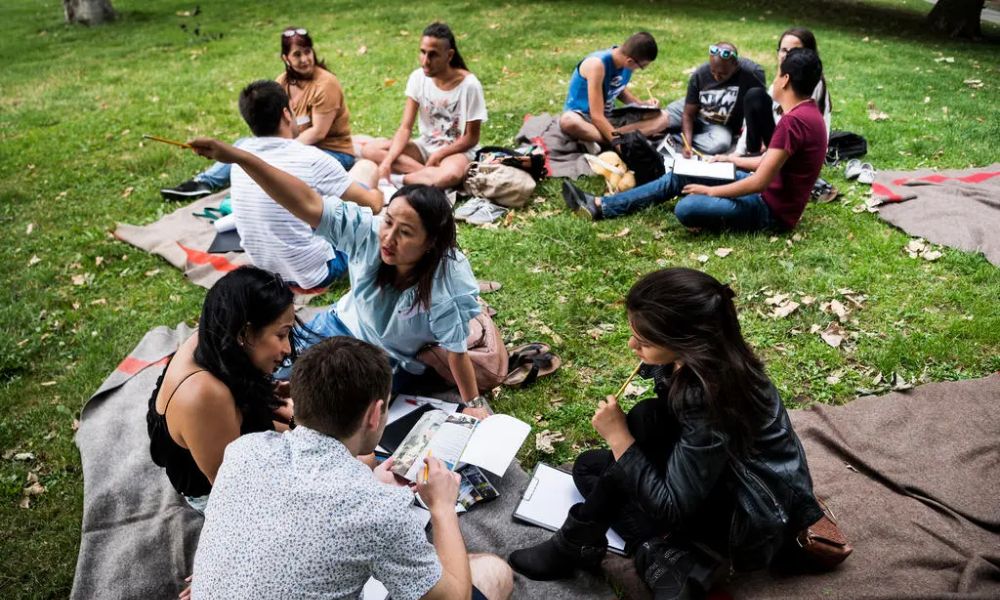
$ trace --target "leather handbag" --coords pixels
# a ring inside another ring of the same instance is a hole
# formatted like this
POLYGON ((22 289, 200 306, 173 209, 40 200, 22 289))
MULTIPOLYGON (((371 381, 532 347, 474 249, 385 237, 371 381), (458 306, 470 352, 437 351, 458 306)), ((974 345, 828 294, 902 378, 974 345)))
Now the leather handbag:
MULTIPOLYGON (((469 322, 470 333, 467 339, 467 351, 473 365, 479 392, 484 393, 500 385, 507 376, 509 356, 501 333, 491 318, 483 311, 469 322)), ((417 360, 432 368, 443 378, 452 384, 456 384, 448 362, 448 351, 437 345, 426 347, 416 356, 417 360)))
POLYGON ((799 533, 795 539, 804 557, 816 566, 825 569, 832 569, 844 561, 854 550, 838 525, 834 515, 824 502, 817 498, 817 502, 823 511, 823 516, 817 521, 799 533))

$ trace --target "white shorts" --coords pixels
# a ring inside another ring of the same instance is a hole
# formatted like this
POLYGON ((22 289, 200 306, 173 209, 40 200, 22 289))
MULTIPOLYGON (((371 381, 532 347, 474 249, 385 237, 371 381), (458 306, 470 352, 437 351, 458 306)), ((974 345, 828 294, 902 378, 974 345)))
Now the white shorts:
MULTIPOLYGON (((421 156, 422 162, 426 163, 430 155, 439 148, 431 145, 424 137, 419 137, 412 140, 412 142, 418 150, 421 156)), ((475 159, 475 155, 480 146, 478 146, 463 153, 466 158, 472 163, 475 159)))

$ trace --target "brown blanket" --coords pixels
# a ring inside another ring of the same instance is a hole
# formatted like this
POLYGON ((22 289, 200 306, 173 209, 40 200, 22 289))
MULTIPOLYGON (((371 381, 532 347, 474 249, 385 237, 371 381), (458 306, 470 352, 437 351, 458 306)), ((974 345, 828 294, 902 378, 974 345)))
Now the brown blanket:
MULTIPOLYGON (((142 226, 119 223, 114 232, 115 237, 136 247, 164 258, 171 265, 181 270, 190 281, 205 288, 210 288, 225 274, 241 266, 252 264, 248 254, 239 252, 213 253, 207 252, 216 236, 215 226, 207 219, 193 215, 209 208, 218 208, 228 193, 227 189, 178 208, 173 212, 150 224, 142 226)), ((325 289, 306 290, 293 287, 296 304, 303 305, 319 294, 323 293, 325 289)))
MULTIPOLYGON (((809 575, 762 572, 739 576, 719 586, 718 597, 757 599, 774 598, 882 599, 915 598, 1000 598, 1000 404, 1000 373, 981 379, 923 385, 903 393, 860 398, 844 406, 820 406, 791 412, 792 421, 805 447, 818 495, 827 501, 855 548, 854 554, 833 573, 809 575)), ((634 598, 648 598, 648 593, 636 580, 630 564, 608 565, 634 598)))
POLYGON ((972 252, 982 252, 993 265, 1000 266, 1000 162, 987 167, 974 169, 936 171, 927 169, 914 171, 879 172, 872 187, 873 199, 883 203, 877 208, 880 217, 911 235, 922 237, 934 243, 972 252))

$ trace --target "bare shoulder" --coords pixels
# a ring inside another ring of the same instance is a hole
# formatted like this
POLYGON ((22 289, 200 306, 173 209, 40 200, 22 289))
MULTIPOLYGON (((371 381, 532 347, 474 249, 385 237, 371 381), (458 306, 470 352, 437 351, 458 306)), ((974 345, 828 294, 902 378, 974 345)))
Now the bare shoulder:
POLYGON ((603 76, 604 70, 604 65, 599 57, 592 56, 583 60, 580 65, 580 73, 585 77, 594 76, 598 75, 603 76))

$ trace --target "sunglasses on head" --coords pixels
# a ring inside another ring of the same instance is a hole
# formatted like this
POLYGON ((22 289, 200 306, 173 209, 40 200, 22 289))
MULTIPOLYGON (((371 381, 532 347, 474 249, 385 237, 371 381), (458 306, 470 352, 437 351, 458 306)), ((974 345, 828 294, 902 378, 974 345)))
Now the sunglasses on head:
POLYGON ((715 45, 709 45, 709 52, 711 56, 718 56, 725 60, 734 59, 738 57, 737 51, 733 49, 725 48, 715 45))
POLYGON ((303 36, 308 35, 308 31, 303 28, 299 28, 295 29, 287 29, 281 34, 285 37, 292 37, 295 35, 301 35, 303 36))

